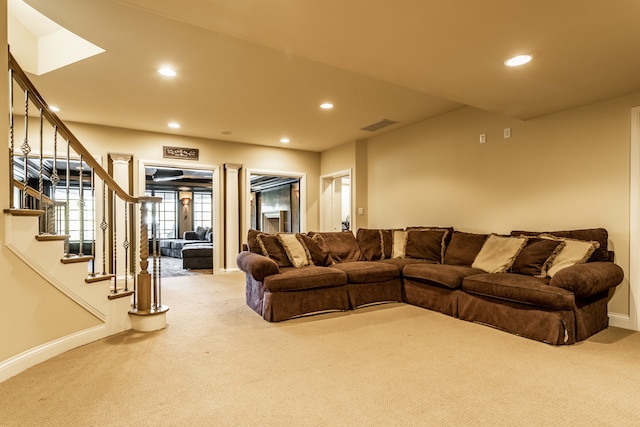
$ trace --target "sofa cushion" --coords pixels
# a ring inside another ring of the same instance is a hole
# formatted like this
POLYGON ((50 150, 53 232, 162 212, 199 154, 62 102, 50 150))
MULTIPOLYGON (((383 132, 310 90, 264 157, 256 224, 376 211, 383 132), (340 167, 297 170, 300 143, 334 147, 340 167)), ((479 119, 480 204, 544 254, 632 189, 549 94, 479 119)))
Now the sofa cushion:
POLYGON ((262 233, 261 231, 253 229, 248 230, 247 241, 247 245, 250 251, 254 253, 263 254, 262 249, 260 245, 257 240, 257 236, 262 233))
POLYGON ((301 233, 296 233, 296 237, 304 247, 307 253, 308 258, 313 265, 320 266, 328 266, 333 264, 330 253, 326 249, 321 246, 319 241, 311 237, 301 233))
POLYGON ((539 277, 545 277, 547 274, 547 270, 561 249, 565 246, 565 242, 546 239, 536 238, 530 238, 525 246, 515 260, 511 268, 511 272, 520 274, 524 274, 539 277))
POLYGON ((354 261, 350 262, 344 262, 335 264, 331 267, 345 272, 347 275, 349 283, 366 283, 381 282, 401 277, 400 271, 397 267, 391 264, 373 261, 354 261))
POLYGON ((392 242, 392 230, 386 229, 369 229, 359 228, 356 234, 356 239, 360 249, 365 259, 369 261, 391 258, 392 242))
POLYGON ((403 276, 426 281, 452 289, 457 289, 461 287, 463 279, 468 276, 482 273, 482 270, 476 269, 466 266, 420 263, 406 265, 402 272, 403 276))
POLYGON ((579 240, 590 241, 597 241, 599 244, 599 248, 595 250, 587 262, 602 261, 609 261, 608 246, 608 233, 606 229, 602 228, 593 228, 591 229, 583 229, 559 231, 529 231, 515 230, 510 233, 515 236, 520 235, 536 236, 542 234, 548 234, 560 237, 565 237, 579 240))
POLYGON ((547 271, 547 276, 552 277, 559 271, 563 269, 578 264, 586 263, 600 244, 596 241, 585 241, 562 237, 558 237, 547 234, 541 234, 540 237, 547 239, 561 241, 565 243, 564 247, 560 251, 556 257, 555 257, 547 271))
POLYGON ((331 267, 306 266, 299 268, 284 268, 280 269, 280 273, 271 275, 265 277, 263 282, 266 289, 272 292, 294 291, 331 287, 343 285, 347 284, 347 274, 344 272, 331 267))
POLYGON ((406 265, 419 264, 426 264, 424 263, 434 264, 434 261, 430 261, 414 258, 392 258, 388 259, 384 259, 377 261, 379 262, 388 264, 396 266, 402 274, 403 269, 406 265))
POLYGON ((549 286, 549 279, 510 273, 483 273, 466 277, 462 283, 462 289, 470 293, 547 308, 552 309, 572 309, 575 305, 574 294, 568 290, 549 286))
POLYGON ((448 245, 450 241, 454 231, 454 227, 450 227, 430 226, 411 226, 406 228, 407 231, 416 230, 435 230, 446 231, 447 233, 445 239, 445 246, 448 245))
POLYGON ((285 251, 291 263, 294 267, 300 267, 310 265, 310 261, 307 249, 302 244, 298 239, 295 234, 283 233, 278 233, 277 236, 285 251))
POLYGON ((273 234, 259 233, 256 238, 261 250, 262 255, 266 256, 274 260, 279 267, 287 267, 292 265, 281 242, 277 236, 273 234))
POLYGON ((446 249, 445 254, 445 264, 471 266, 488 237, 488 234, 478 234, 454 231, 451 240, 446 249))
POLYGON ((353 233, 349 231, 343 232, 323 232, 313 233, 312 237, 320 239, 321 246, 327 249, 331 256, 334 262, 340 262, 364 260, 364 258, 353 233))
POLYGON ((472 268, 477 268, 489 273, 501 273, 507 271, 513 264, 517 256, 524 247, 527 242, 528 237, 508 237, 491 234, 486 241, 472 264, 472 268))
POLYGON ((407 239, 405 249, 405 257, 423 259, 433 261, 440 264, 443 263, 446 246, 446 241, 449 231, 445 229, 411 229, 407 231, 407 239))

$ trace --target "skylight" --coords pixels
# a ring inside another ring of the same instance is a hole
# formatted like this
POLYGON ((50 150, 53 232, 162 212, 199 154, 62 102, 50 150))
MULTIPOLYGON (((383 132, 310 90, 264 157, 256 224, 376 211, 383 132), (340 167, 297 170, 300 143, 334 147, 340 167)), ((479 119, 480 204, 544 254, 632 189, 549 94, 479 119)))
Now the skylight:
POLYGON ((8 38, 12 53, 24 70, 36 75, 41 75, 104 52, 103 49, 85 40, 62 27, 28 5, 21 0, 8 0, 8 38))

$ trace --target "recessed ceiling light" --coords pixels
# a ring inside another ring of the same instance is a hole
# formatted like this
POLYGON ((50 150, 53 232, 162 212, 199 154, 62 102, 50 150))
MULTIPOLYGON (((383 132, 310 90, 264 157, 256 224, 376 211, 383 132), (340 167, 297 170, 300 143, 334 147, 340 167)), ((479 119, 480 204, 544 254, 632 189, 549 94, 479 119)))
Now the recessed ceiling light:
POLYGON ((159 68, 158 71, 160 74, 169 77, 173 77, 177 75, 176 71, 168 67, 161 67, 163 68, 159 68))
POLYGON ((50 104, 49 109, 54 112, 58 112, 61 110, 58 107, 51 105, 50 104))
POLYGON ((326 102, 324 104, 323 102, 320 106, 321 109, 326 109, 324 110, 332 109, 334 107, 332 103, 326 102))
POLYGON ((172 122, 168 123, 168 125, 170 128, 176 129, 180 128, 180 124, 176 122, 172 122))
POLYGON ((285 143, 285 144, 290 142, 289 138, 283 137, 285 138, 281 138, 280 141, 281 143, 285 143))
POLYGON ((519 55, 508 59, 503 63, 507 66, 512 67, 520 66, 525 64, 531 61, 532 57, 531 55, 519 55))

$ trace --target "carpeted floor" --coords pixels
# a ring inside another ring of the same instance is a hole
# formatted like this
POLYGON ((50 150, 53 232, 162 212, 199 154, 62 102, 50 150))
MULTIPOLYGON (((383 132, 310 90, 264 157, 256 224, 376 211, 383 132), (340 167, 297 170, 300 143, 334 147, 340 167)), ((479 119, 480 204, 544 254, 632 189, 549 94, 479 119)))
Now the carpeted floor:
POLYGON ((167 329, 151 333, 128 332, 69 351, 0 384, 0 426, 429 426, 452 425, 477 426, 631 426, 640 423, 640 333, 612 328, 574 346, 554 347, 408 305, 386 304, 344 313, 317 315, 274 324, 266 322, 244 304, 244 275, 235 273, 170 278, 163 281, 163 302, 170 306, 167 329))
POLYGON ((200 274, 212 274, 212 269, 183 269, 182 264, 183 260, 179 258, 175 258, 166 256, 162 256, 160 262, 161 262, 160 266, 161 276, 163 278, 171 277, 190 276, 200 274))

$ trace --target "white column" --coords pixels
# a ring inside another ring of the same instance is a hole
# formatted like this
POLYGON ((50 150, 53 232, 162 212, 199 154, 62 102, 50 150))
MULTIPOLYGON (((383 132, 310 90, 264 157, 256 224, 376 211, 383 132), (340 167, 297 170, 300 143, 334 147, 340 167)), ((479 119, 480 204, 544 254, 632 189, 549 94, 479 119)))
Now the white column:
POLYGON ((239 191, 239 172, 242 165, 232 164, 225 164, 225 215, 224 219, 225 227, 225 271, 237 270, 236 258, 240 250, 240 214, 239 191))

